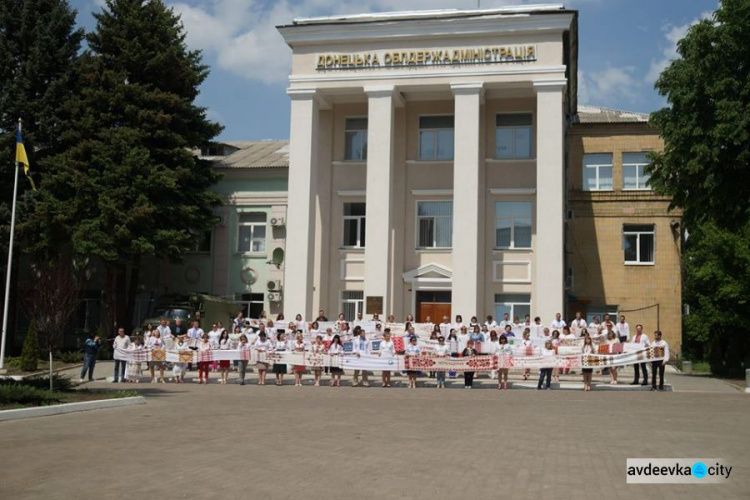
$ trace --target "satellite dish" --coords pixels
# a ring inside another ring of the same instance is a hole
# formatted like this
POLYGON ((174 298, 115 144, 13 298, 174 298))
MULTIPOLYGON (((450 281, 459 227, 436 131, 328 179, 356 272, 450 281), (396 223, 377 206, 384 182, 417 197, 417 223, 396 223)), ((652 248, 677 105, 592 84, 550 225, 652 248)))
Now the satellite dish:
POLYGON ((284 251, 282 248, 278 247, 276 248, 275 248, 272 254, 272 263, 278 268, 280 267, 284 260, 284 251))

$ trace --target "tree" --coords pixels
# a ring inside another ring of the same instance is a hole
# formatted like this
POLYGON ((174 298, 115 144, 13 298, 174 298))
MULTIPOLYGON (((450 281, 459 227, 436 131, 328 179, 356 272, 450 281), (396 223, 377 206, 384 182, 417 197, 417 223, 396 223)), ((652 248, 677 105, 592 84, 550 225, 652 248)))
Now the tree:
POLYGON ((750 366, 750 331, 747 320, 747 314, 750 303, 750 235, 750 223, 737 231, 724 230, 712 223, 702 223, 691 233, 685 250, 686 288, 685 300, 691 307, 690 314, 685 318, 686 338, 685 346, 692 357, 697 359, 708 358, 713 374, 742 378, 745 368, 750 366))
POLYGON ((194 104, 200 85, 208 75, 208 68, 202 64, 200 52, 188 51, 180 18, 160 0, 108 0, 102 12, 95 15, 97 21, 96 30, 87 36, 88 50, 80 57, 78 94, 69 102, 72 125, 63 135, 66 150, 50 160, 56 167, 45 179, 44 189, 40 190, 34 212, 23 228, 24 234, 37 237, 31 252, 52 257, 61 248, 70 248, 73 256, 99 258, 107 264, 109 285, 105 295, 111 308, 124 300, 128 307, 118 310, 118 324, 131 322, 141 259, 150 256, 176 261, 215 223, 213 209, 221 203, 220 197, 209 189, 219 180, 209 162, 198 159, 193 151, 209 142, 220 132, 221 126, 206 119, 206 110, 194 104), (128 268, 131 272, 127 296, 123 292, 128 268))
POLYGON ((650 168, 652 186, 658 191, 672 196, 672 204, 684 209, 685 220, 690 227, 705 221, 712 221, 720 227, 731 229, 740 228, 750 220, 750 0, 723 0, 711 19, 699 21, 678 44, 679 58, 663 71, 656 84, 659 93, 667 98, 668 106, 652 114, 650 123, 660 129, 665 142, 664 151, 653 155, 653 162, 650 168))
MULTIPOLYGON (((35 169, 50 156, 59 153, 61 132, 69 127, 63 104, 70 95, 75 85, 73 68, 84 32, 76 28, 75 13, 66 0, 0 1, 0 255, 7 255, 14 171, 13 159, 15 154, 15 131, 18 119, 23 118, 26 152, 35 169)), ((19 196, 17 220, 23 219, 26 207, 24 192, 29 190, 29 185, 22 177, 19 181, 19 196)), ((0 265, 4 267, 7 261, 3 258, 0 265)))
POLYGON ((21 359, 21 370, 31 372, 36 371, 40 352, 39 350, 37 330, 36 325, 36 321, 32 318, 31 322, 27 331, 22 350, 21 359))

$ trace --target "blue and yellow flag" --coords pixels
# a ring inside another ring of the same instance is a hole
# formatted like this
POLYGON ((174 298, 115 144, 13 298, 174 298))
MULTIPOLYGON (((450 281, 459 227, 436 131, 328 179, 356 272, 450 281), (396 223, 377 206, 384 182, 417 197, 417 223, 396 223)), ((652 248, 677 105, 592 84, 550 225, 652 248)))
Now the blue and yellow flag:
POLYGON ((21 163, 24 167, 24 172, 30 183, 33 189, 36 190, 35 184, 32 177, 29 174, 30 166, 23 141, 22 136, 20 119, 19 121, 16 133, 16 162, 21 163))

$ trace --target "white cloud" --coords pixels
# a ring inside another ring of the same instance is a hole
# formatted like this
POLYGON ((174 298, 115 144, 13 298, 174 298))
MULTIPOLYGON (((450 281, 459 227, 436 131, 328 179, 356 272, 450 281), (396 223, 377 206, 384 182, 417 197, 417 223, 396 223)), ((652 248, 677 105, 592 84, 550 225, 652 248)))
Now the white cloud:
POLYGON ((662 56, 658 59, 652 60, 648 71, 643 79, 649 84, 653 84, 657 80, 661 73, 674 59, 678 58, 677 45, 680 40, 686 35, 689 29, 700 21, 712 17, 712 12, 708 11, 700 14, 699 17, 685 24, 677 26, 673 25, 665 25, 662 30, 666 39, 666 45, 662 52, 662 56))
MULTIPOLYGON (((256 0, 203 0, 190 3, 182 2, 171 2, 170 6, 181 16, 187 32, 187 42, 192 49, 203 49, 207 56, 214 57, 216 66, 250 80, 257 80, 270 84, 287 81, 292 54, 276 30, 275 25, 288 24, 296 17, 408 10, 454 8, 476 8, 476 0, 283 0, 272 2, 256 0)), ((521 0, 482 0, 482 9, 504 5, 525 3, 521 0)))
POLYGON ((612 102, 635 102, 641 82, 634 75, 636 68, 632 66, 620 67, 611 67, 596 71, 587 72, 582 70, 578 71, 578 94, 581 104, 589 104, 607 107, 614 107, 612 102))

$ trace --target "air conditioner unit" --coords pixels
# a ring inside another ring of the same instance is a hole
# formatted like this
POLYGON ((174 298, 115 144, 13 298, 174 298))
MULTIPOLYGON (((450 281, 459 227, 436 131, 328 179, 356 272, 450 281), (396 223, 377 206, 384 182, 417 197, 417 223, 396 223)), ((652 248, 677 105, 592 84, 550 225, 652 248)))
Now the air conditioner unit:
POLYGON ((269 302, 280 302, 281 300, 281 294, 277 292, 271 292, 267 295, 269 302))
POLYGON ((276 227, 281 227, 285 226, 285 218, 280 216, 273 216, 275 217, 271 217, 270 222, 271 226, 276 227))
POLYGON ((270 291, 280 291, 281 289, 281 281, 279 280, 269 280, 267 283, 267 289, 270 291))

